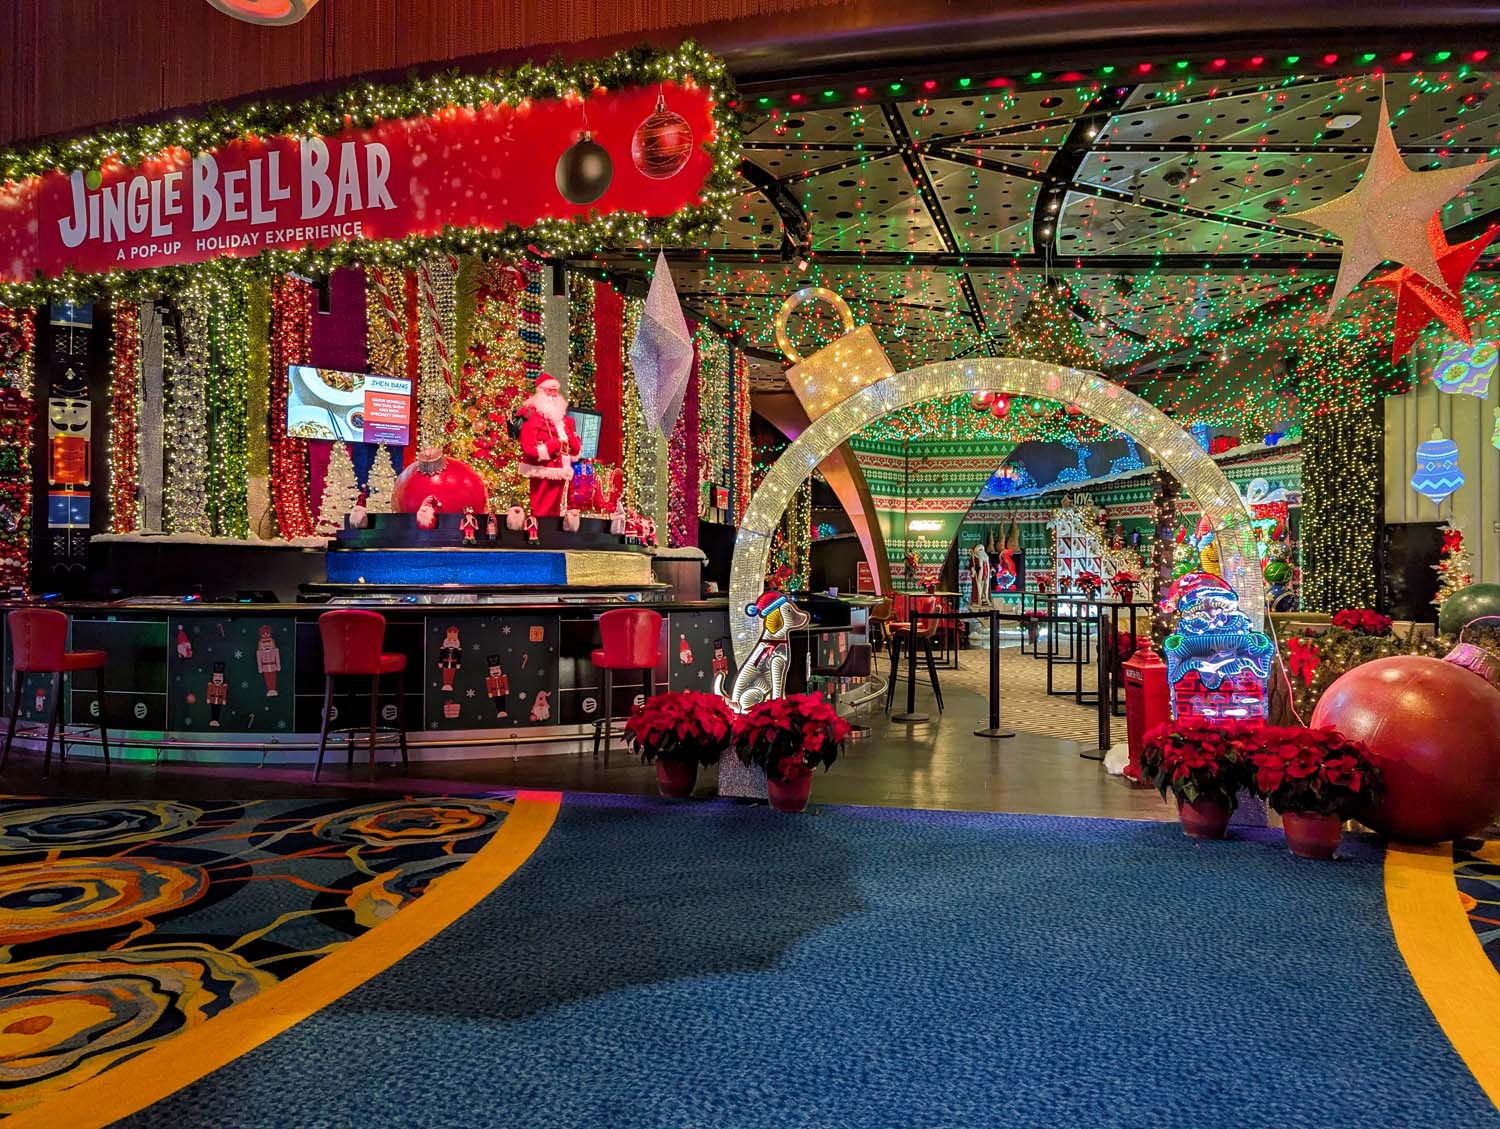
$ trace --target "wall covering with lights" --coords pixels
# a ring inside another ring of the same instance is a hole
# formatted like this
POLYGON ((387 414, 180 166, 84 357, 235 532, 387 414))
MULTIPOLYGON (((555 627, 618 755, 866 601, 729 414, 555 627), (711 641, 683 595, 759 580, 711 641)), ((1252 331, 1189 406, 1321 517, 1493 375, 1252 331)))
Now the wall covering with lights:
MULTIPOLYGON (((0 209, 0 292, 10 304, 0 332, 0 583, 24 584, 31 573, 34 337, 28 305, 58 292, 88 297, 66 305, 50 300, 51 391, 57 446, 83 444, 52 476, 63 533, 131 535, 138 531, 236 539, 310 537, 335 439, 287 432, 290 365, 406 377, 413 383, 411 442, 440 445, 478 468, 496 509, 525 499, 507 423, 542 367, 544 296, 553 279, 542 257, 597 247, 694 238, 715 223, 737 154, 729 85, 720 62, 690 44, 669 52, 638 50, 591 62, 349 88, 296 104, 265 102, 240 110, 1 153, 0 166, 20 184, 0 209), (501 209, 483 201, 485 185, 504 168, 509 202, 501 209), (522 142, 527 161, 506 160, 493 146, 522 142)), ((673 471, 656 492, 654 447, 644 441, 629 366, 632 304, 607 285, 576 274, 566 280, 566 383, 575 404, 603 415, 598 476, 624 485, 632 504, 659 493, 662 541, 696 543, 696 520, 727 492, 731 519, 748 500, 749 408, 743 356, 706 324, 694 334, 692 379, 670 445, 673 471)), ((404 463, 409 452, 350 442, 357 480, 373 489, 372 466, 404 463)))

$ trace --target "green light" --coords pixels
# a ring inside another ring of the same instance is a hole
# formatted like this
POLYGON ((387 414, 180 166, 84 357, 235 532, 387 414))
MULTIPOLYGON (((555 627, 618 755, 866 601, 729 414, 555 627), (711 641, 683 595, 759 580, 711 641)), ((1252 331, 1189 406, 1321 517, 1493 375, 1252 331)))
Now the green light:
POLYGON ((1365 53, 1360 56, 1360 61, 1367 63, 1373 61, 1377 57, 1375 53, 1365 53))
POLYGON ((1440 51, 1435 53, 1433 57, 1435 62, 1443 62, 1447 60, 1451 57, 1452 53, 1451 51, 1440 51))
POLYGON ((1030 79, 1034 81, 1039 80, 1044 76, 1044 72, 1040 71, 1034 71, 1030 73, 1030 79))
POLYGON ((889 88, 892 93, 899 93, 902 88, 902 83, 898 82, 894 82, 890 84, 889 88))
POLYGON ((1106 75, 1112 74, 1117 68, 1113 65, 1106 65, 1101 68, 1102 73, 1106 75))
POLYGON ((837 97, 837 92, 834 90, 825 90, 823 93, 823 98, 830 99, 837 97))
POLYGON ((761 96, 758 100, 759 104, 764 105, 768 105, 771 99, 767 96, 761 96))
POLYGON ((1285 61, 1287 65, 1295 65, 1300 59, 1300 55, 1290 55, 1286 57, 1285 61))
POLYGON ((1177 62, 1173 65, 1179 70, 1186 69, 1189 65, 1188 61, 1182 60, 1177 62))
POLYGON ((961 77, 958 81, 958 85, 963 88, 968 88, 971 84, 971 79, 967 77, 961 77))

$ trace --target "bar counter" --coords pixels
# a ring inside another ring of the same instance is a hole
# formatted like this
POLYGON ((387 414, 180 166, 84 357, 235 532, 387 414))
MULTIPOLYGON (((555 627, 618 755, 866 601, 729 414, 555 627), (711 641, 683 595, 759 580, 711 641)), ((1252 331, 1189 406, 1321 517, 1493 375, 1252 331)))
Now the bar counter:
MULTIPOLYGON (((387 616, 385 650, 407 655, 406 723, 413 749, 437 756, 439 748, 502 744, 518 754, 530 746, 575 739, 600 713, 600 678, 589 657, 600 641, 595 616, 614 607, 647 606, 663 615, 663 660, 654 674, 657 688, 710 690, 716 671, 732 676, 726 600, 652 600, 665 586, 631 585, 616 593, 594 586, 574 596, 556 588, 386 590, 365 596, 330 591, 328 603, 208 603, 146 598, 104 603, 48 602, 72 617, 70 648, 108 651, 105 705, 111 740, 128 757, 310 764, 320 723, 324 671, 317 619, 331 608, 368 608, 387 616), (216 677, 228 691, 207 693, 216 677)), ((73 725, 95 726, 100 706, 89 673, 64 692, 63 715, 73 725)), ((21 687, 21 719, 45 727, 51 709, 49 675, 27 675, 21 687)), ((333 726, 369 724, 369 693, 341 682, 333 726)), ((644 685, 621 671, 615 678, 613 716, 624 717, 644 685)), ((381 725, 397 724, 393 677, 382 681, 381 725)), ((99 755, 93 730, 69 740, 69 750, 99 755)), ((12 688, 11 647, 6 637, 4 663, 7 712, 12 688)))

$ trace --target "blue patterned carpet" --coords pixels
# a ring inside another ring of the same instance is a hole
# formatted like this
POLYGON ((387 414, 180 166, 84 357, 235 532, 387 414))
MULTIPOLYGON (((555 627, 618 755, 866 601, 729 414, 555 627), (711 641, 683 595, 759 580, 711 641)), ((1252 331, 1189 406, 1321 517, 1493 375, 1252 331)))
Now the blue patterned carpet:
POLYGON ((1357 844, 1340 865, 1296 861, 1273 840, 1193 845, 1174 825, 844 808, 791 818, 755 808, 569 796, 551 833, 520 871, 438 939, 295 1028, 130 1121, 133 1125, 655 1127, 1008 1126, 1465 1127, 1500 1124, 1500 1118, 1443 1037, 1404 969, 1385 914, 1379 853, 1357 844))

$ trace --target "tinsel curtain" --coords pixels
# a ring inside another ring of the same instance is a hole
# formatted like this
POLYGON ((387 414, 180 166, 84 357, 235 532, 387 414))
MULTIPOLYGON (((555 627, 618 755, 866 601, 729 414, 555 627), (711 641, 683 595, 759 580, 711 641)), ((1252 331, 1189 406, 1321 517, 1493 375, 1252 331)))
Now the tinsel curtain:
POLYGON ((251 532, 258 536, 268 536, 272 533, 267 520, 269 506, 270 443, 268 430, 270 406, 269 360, 270 289, 266 280, 255 280, 248 288, 246 303, 247 369, 246 402, 247 426, 247 497, 251 532))
POLYGON ((137 426, 141 388, 141 364, 139 307, 133 302, 119 301, 113 305, 109 437, 109 478, 110 528, 113 533, 129 533, 139 526, 138 488, 139 484, 139 435, 137 426))
POLYGON ((179 296, 177 325, 169 322, 163 334, 164 374, 167 389, 165 418, 166 474, 164 493, 164 525, 168 533, 210 535, 207 482, 209 458, 207 426, 208 420, 208 375, 210 358, 209 317, 210 296, 196 278, 179 296))
POLYGON ((310 345, 312 305, 312 292, 309 283, 283 275, 272 283, 270 325, 270 408, 269 421, 271 497, 280 536, 290 539, 311 536, 313 523, 308 496, 308 462, 306 440, 287 437, 288 369, 290 365, 307 363, 310 345))
POLYGON ((641 405, 628 354, 628 344, 634 339, 644 308, 644 299, 633 298, 625 300, 621 337, 622 367, 622 394, 621 417, 622 426, 621 465, 623 471, 625 506, 638 513, 653 514, 656 501, 656 475, 655 436, 646 432, 641 405))
POLYGON ((0 307, 0 584, 9 587, 26 587, 29 577, 32 484, 30 451, 33 419, 34 355, 34 319, 32 310, 0 307))

